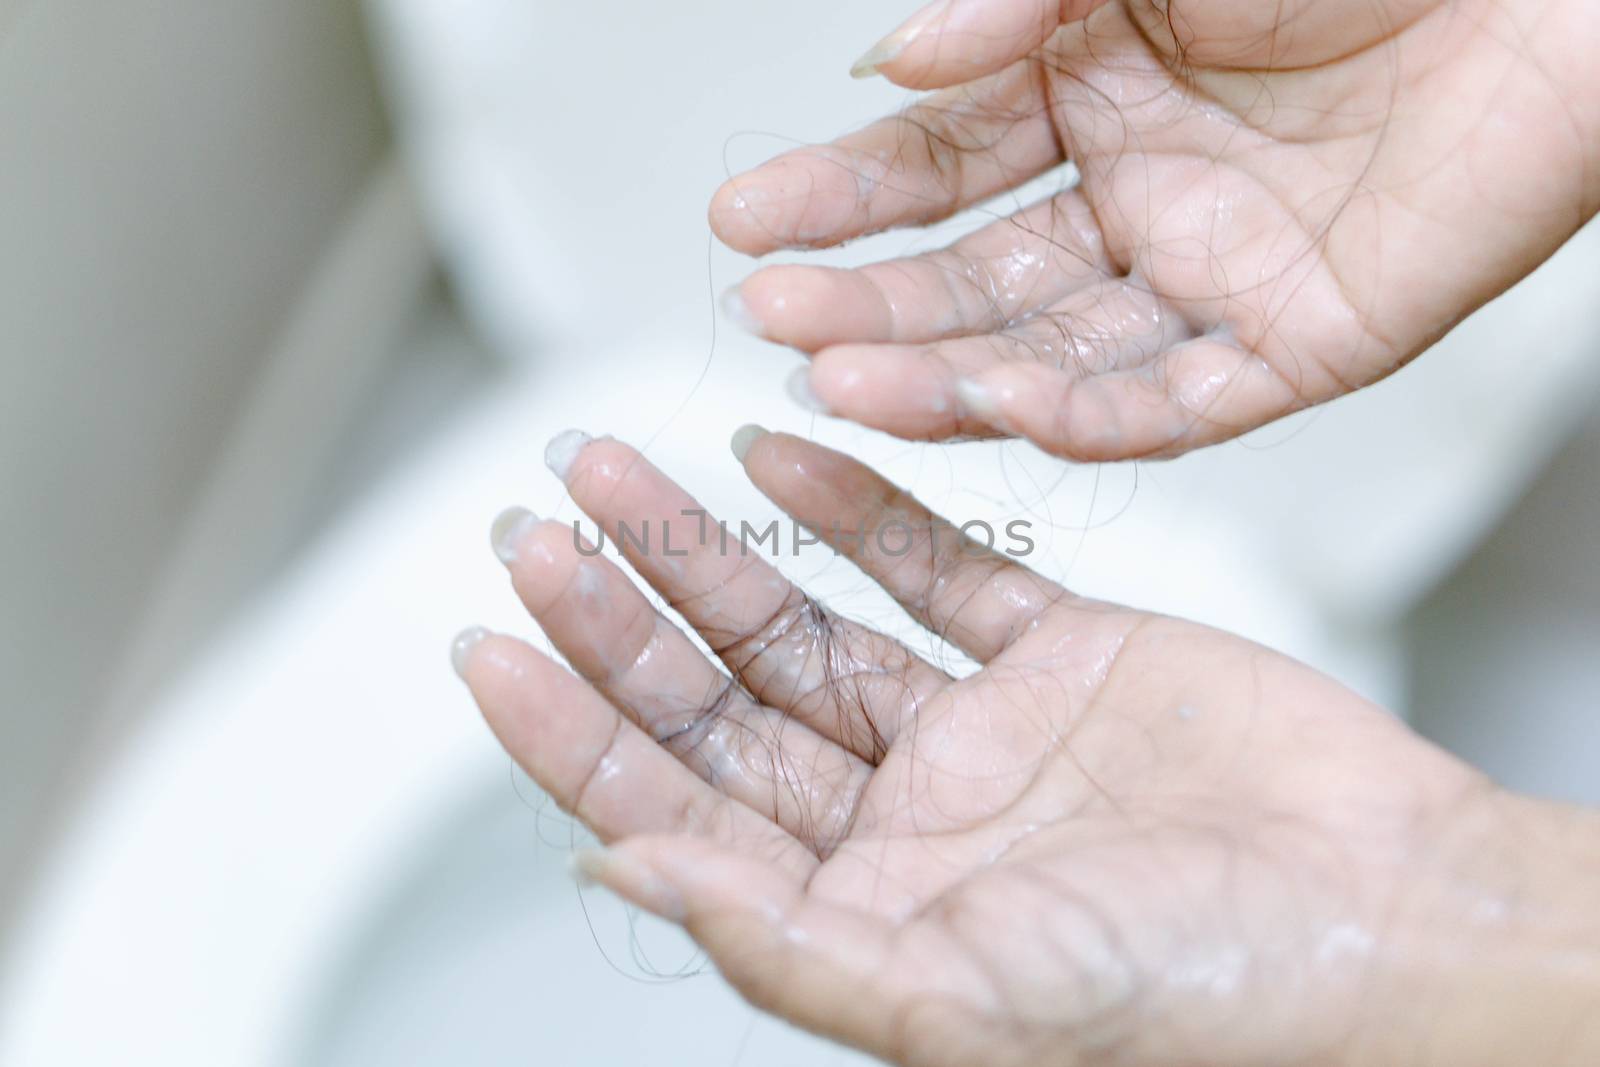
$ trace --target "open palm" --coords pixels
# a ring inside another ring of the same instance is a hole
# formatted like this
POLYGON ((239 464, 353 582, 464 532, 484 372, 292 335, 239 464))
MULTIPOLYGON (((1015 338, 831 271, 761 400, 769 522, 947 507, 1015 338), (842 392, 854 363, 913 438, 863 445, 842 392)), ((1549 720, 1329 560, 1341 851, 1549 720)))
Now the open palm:
POLYGON ((1061 456, 1100 460, 1173 454, 1226 438, 1374 382, 1395 370, 1546 258, 1600 206, 1600 8, 1587 0, 1295 0, 1277 3, 1195 0, 950 0, 932 6, 878 52, 875 68, 903 86, 940 89, 902 113, 828 145, 794 151, 727 182, 712 201, 711 224, 726 244, 746 253, 833 245, 864 234, 941 219, 1070 160, 1082 181, 940 250, 851 270, 785 264, 758 271, 737 290, 732 313, 764 336, 814 354, 807 385, 817 407, 902 436, 925 439, 1000 432, 1025 437, 1061 456))
MULTIPOLYGON (((1482 843, 1474 829, 1506 802, 1486 781, 1335 683, 1266 649, 1203 627, 1082 599, 970 540, 859 463, 801 438, 746 429, 734 445, 756 485, 787 511, 810 522, 924 624, 983 665, 960 679, 887 637, 831 614, 752 552, 727 547, 692 499, 626 444, 565 439, 555 464, 577 503, 606 531, 654 529, 649 549, 624 537, 624 554, 727 665, 730 679, 609 560, 589 554, 570 526, 508 511, 494 538, 520 596, 577 675, 513 637, 469 635, 457 660, 496 735, 531 776, 613 848, 584 858, 585 871, 632 901, 683 924, 750 1000, 807 1027, 905 1064, 1249 1064, 1378 1062, 1367 1044, 1394 1021, 1384 1011, 1430 943, 1413 919, 1446 901, 1431 923, 1447 931, 1474 888, 1454 861, 1482 843)), ((1438 1062, 1467 1063, 1433 1038, 1438 1062)))

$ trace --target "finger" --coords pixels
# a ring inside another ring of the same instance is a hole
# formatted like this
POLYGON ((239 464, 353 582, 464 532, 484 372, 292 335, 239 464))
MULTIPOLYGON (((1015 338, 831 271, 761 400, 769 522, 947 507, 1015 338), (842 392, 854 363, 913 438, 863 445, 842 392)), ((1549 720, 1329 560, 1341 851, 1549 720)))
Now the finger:
POLYGON ((1060 25, 1084 18, 1106 0, 935 0, 876 44, 854 64, 850 73, 858 78, 881 74, 900 86, 916 89, 930 89, 953 85, 1000 70, 1037 49, 1060 25))
POLYGON ((1061 147, 1036 75, 1025 63, 975 84, 934 94, 902 112, 829 144, 794 150, 725 182, 713 197, 708 217, 715 234, 729 247, 753 256, 784 248, 830 246, 867 233, 943 219, 963 207, 1014 186, 1062 161, 1061 147))
POLYGON ((745 539, 745 530, 732 529, 729 536, 693 499, 632 448, 612 439, 581 443, 571 459, 556 465, 575 502, 602 528, 611 533, 629 562, 690 624, 758 699, 871 763, 882 757, 904 721, 930 696, 949 683, 949 677, 890 638, 836 616, 803 594, 760 556, 762 544, 745 539), (639 536, 652 519, 657 536, 653 543, 639 536))
POLYGON ((1071 595, 1004 555, 976 542, 867 467, 839 453, 789 434, 765 434, 750 446, 743 460, 754 485, 794 517, 829 515, 830 526, 814 532, 850 559, 926 626, 978 660, 985 663, 1009 646, 1045 608, 1071 595))
POLYGON ((914 997, 930 1001, 940 1009, 926 1013, 931 1028, 950 1005, 990 1003, 994 993, 946 935, 926 924, 899 927, 880 915, 833 903, 805 890, 806 880, 750 852, 681 837, 635 837, 608 850, 579 855, 579 870, 630 901, 684 926, 730 983, 752 1004, 808 1029, 897 1062, 937 1062, 912 1050, 953 1034, 923 1033, 920 1022, 902 1018, 914 997))
POLYGON ((497 522, 496 549, 511 571, 518 594, 571 667, 642 729, 710 784, 751 809, 766 814, 795 837, 828 851, 849 825, 858 797, 873 770, 869 764, 780 711, 760 706, 715 667, 678 627, 660 615, 633 583, 609 559, 584 557, 572 527, 556 522, 539 523, 528 513, 516 508, 497 522))
POLYGON ((558 803, 605 842, 638 833, 678 833, 704 835, 723 840, 761 840, 783 857, 799 851, 793 839, 768 819, 713 789, 628 721, 598 693, 558 664, 517 639, 471 631, 456 642, 457 665, 494 734, 513 759, 558 803))
POLYGON ((907 439, 942 440, 955 436, 990 436, 1001 428, 969 411, 957 384, 993 367, 1019 363, 1055 368, 1076 379, 1141 365, 1195 334, 1192 326, 1176 310, 1141 285, 1125 280, 1105 279, 1077 290, 1054 306, 997 334, 944 340, 925 345, 842 345, 822 350, 802 372, 810 395, 822 410, 907 439))
POLYGON ((659 742, 677 738, 689 731, 714 707, 726 715, 754 703, 741 693, 731 692, 732 680, 712 665, 682 631, 662 617, 626 576, 585 538, 580 539, 570 525, 539 521, 531 513, 514 508, 495 521, 495 551, 508 568, 518 596, 572 668, 659 742))
POLYGON ((1026 438, 1050 453, 1084 462, 1170 456, 1235 437, 1306 406, 1306 400, 1262 358, 1211 336, 1177 345, 1143 366, 1084 378, 1055 367, 1017 363, 997 365, 957 384, 964 413, 1003 432, 1026 438))
POLYGON ((758 270, 731 292, 735 318, 764 338, 809 352, 840 343, 923 343, 956 336, 999 331, 1029 313, 1049 306, 1074 290, 1103 278, 1111 266, 1105 255, 1099 225, 1081 193, 1074 188, 985 227, 945 249, 854 269, 785 264, 758 270))

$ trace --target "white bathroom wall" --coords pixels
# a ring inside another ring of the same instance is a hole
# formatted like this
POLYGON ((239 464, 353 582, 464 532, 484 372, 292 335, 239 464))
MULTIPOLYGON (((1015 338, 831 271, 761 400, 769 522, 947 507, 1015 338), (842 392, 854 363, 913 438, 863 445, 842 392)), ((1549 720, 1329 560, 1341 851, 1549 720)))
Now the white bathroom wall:
POLYGON ((1571 802, 1600 804, 1600 392, 1591 391, 1589 419, 1510 510, 1500 527, 1409 617, 1413 720, 1419 729, 1511 788, 1571 802))
MULTIPOLYGON (((372 187, 388 140, 366 61, 359 13, 345 0, 12 0, 0 4, 0 536, 0 872, 0 895, 21 864, 25 842, 47 833, 46 811, 65 793, 106 690, 154 590, 161 585, 196 499, 252 398, 253 387, 304 313, 308 284, 372 187)), ((191 641, 214 605, 201 589, 160 624, 167 647, 191 641)), ((223 552, 216 562, 249 565, 223 552)))

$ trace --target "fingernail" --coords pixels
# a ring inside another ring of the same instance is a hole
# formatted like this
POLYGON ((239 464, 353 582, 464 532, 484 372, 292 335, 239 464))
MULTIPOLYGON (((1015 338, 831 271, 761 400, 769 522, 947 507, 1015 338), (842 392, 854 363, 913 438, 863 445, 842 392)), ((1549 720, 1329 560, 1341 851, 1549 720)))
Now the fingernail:
POLYGON ((809 366, 803 366, 796 369, 786 381, 786 392, 795 403, 804 409, 815 412, 827 412, 827 408, 811 387, 809 380, 809 366))
POLYGON ((554 437, 547 446, 544 457, 547 467, 559 478, 564 481, 578 455, 586 445, 592 441, 592 437, 580 430, 570 429, 554 437))
POLYGON ((863 54, 850 68, 852 78, 863 79, 878 75, 880 66, 896 59, 917 35, 921 33, 948 4, 948 0, 937 0, 913 16, 863 54))
POLYGON ((750 310, 742 295, 740 286, 736 285, 726 290, 720 298, 720 304, 725 318, 743 330, 758 337, 764 336, 764 328, 762 323, 750 310))
POLYGON ((748 424, 739 428, 733 435, 730 442, 730 447, 736 459, 742 463, 754 443, 769 432, 757 424, 748 424))
POLYGON ((877 76, 880 65, 891 61, 902 52, 907 42, 900 40, 895 33, 881 40, 856 60, 849 70, 851 77, 859 80, 877 76))
POLYGON ((580 885, 601 885, 629 901, 669 921, 680 923, 686 918, 686 908, 679 892, 661 879, 651 867, 625 851, 603 849, 582 849, 574 852, 571 861, 572 873, 580 885))
POLYGON ((451 664, 460 678, 466 679, 466 668, 473 649, 490 635, 490 631, 480 626, 474 626, 461 631, 453 640, 451 646, 451 664))
POLYGON ((495 555, 503 563, 509 565, 517 559, 517 547, 529 529, 538 522, 537 516, 526 508, 513 506, 501 512, 491 525, 491 544, 495 555))
POLYGON ((569 871, 580 887, 605 886, 604 877, 609 858, 608 849, 598 848, 579 848, 569 856, 569 871))

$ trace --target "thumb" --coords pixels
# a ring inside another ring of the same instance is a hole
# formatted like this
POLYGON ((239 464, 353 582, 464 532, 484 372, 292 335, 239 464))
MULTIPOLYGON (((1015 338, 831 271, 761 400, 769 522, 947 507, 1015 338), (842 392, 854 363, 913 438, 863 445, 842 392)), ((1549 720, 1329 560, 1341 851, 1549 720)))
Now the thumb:
POLYGON ((850 70, 859 79, 880 73, 896 84, 913 89, 933 89, 959 84, 1000 70, 1035 50, 1061 25, 1083 19, 1107 0, 934 0, 862 56, 850 70))
POLYGON ((775 861, 762 857, 761 850, 675 835, 631 836, 602 851, 581 853, 574 858, 579 875, 660 916, 683 925, 728 981, 753 1005, 812 1031, 886 1057, 894 1055, 896 1008, 911 995, 912 981, 937 972, 938 959, 898 946, 890 924, 865 912, 821 901, 806 892, 806 878, 788 856, 775 861))

